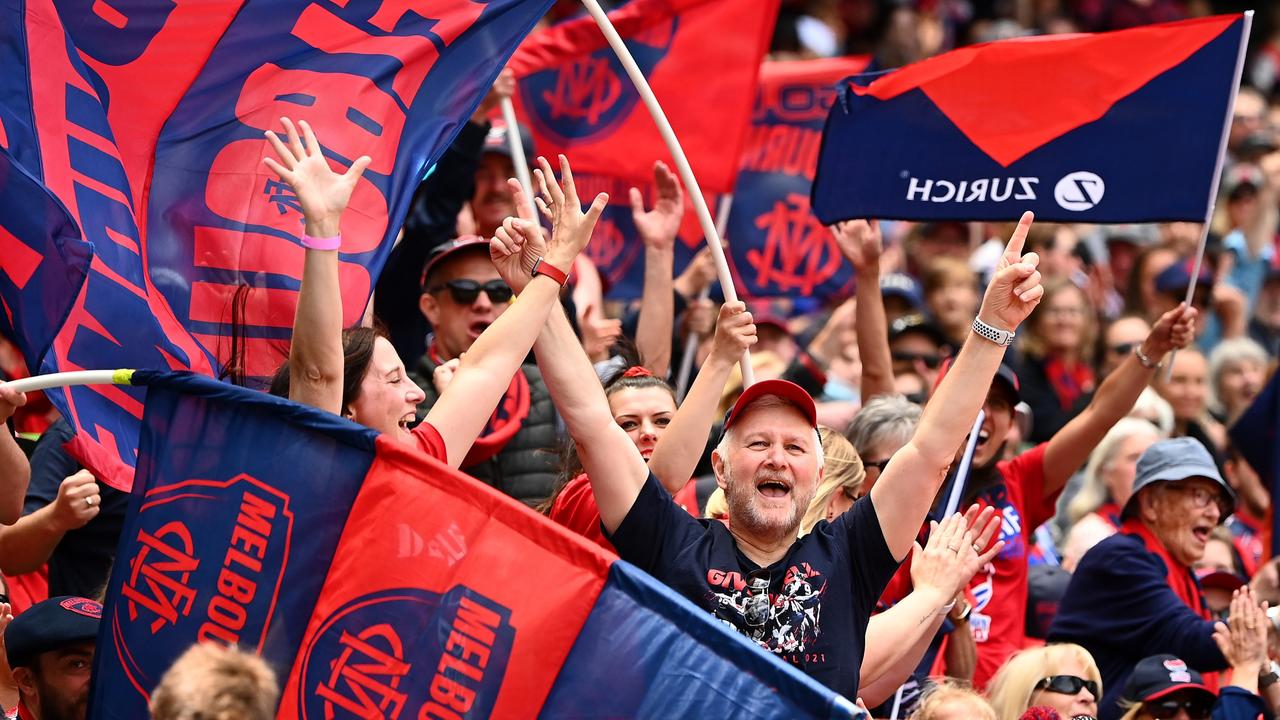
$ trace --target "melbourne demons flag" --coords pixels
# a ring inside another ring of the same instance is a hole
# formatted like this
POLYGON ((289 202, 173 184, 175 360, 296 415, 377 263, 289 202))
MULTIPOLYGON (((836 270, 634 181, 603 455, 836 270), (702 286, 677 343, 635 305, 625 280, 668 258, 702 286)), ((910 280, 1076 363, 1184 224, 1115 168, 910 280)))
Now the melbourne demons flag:
MULTIPOLYGON (((182 369, 213 375, 233 362, 248 377, 266 377, 286 354, 302 265, 302 218, 297 200, 260 162, 269 151, 262 134, 285 116, 312 124, 336 168, 365 153, 373 158, 343 219, 342 287, 345 322, 359 318, 418 181, 472 112, 507 58, 552 2, 537 0, 329 3, 304 0, 213 0, 196 3, 157 3, 150 0, 7 0, 0 10, 0 145, 56 198, 93 251, 80 292, 51 293, 40 262, 57 262, 31 233, 0 235, 0 257, 5 257, 0 292, 29 367, 38 372, 115 367, 182 369), (34 342, 58 314, 67 318, 51 343, 34 342)), ((131 485, 143 399, 139 389, 108 386, 51 391, 52 401, 78 428, 72 451, 101 478, 125 490, 131 485)), ((0 219, 30 211, 21 194, 0 194, 0 219)), ((67 236, 64 228, 52 227, 48 235, 67 236)))
POLYGON ((1038 219, 1069 222, 1203 221, 1208 209, 1216 164, 1245 47, 1249 17, 1231 14, 1094 35, 1082 34, 1014 39, 959 49, 875 78, 852 78, 828 118, 813 193, 813 209, 824 223, 860 217, 924 220, 992 220, 1016 218, 1023 210, 1033 210, 1038 219))
MULTIPOLYGON (((704 191, 730 192, 735 177, 737 153, 745 136, 759 68, 773 30, 780 0, 634 0, 608 15, 651 86, 675 132, 704 191)), ((592 18, 584 16, 531 35, 510 61, 519 82, 515 98, 519 119, 531 129, 537 153, 549 157, 562 152, 572 157, 575 170, 641 183, 651 180, 654 160, 672 160, 641 98, 592 18)))
POLYGON ((852 281, 852 270, 841 254, 832 234, 810 211, 810 191, 815 173, 823 123, 836 96, 836 83, 842 79, 865 70, 871 59, 866 56, 803 61, 769 62, 762 66, 755 108, 737 176, 726 235, 730 240, 730 259, 739 293, 749 297, 848 295, 852 281))
POLYGON ((284 690, 278 718, 326 720, 365 718, 702 717, 851 717, 849 702, 770 655, 633 567, 493 489, 337 416, 195 375, 137 371, 130 381, 148 386, 137 479, 108 591, 91 688, 91 718, 146 718, 147 697, 171 662, 196 640, 227 642, 263 656, 279 672, 284 690))

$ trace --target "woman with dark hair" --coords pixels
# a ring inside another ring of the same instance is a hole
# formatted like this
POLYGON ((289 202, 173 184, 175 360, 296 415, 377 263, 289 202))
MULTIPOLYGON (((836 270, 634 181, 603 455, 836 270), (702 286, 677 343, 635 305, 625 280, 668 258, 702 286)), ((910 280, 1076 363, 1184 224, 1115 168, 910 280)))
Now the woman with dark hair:
MULTIPOLYGON (((707 439, 715 420, 719 395, 735 363, 756 340, 756 327, 743 302, 725 303, 721 308, 710 352, 682 405, 678 409, 674 391, 669 384, 636 364, 616 373, 603 383, 613 420, 622 428, 636 445, 654 475, 685 510, 696 516, 698 512, 695 485, 690 479, 705 450, 707 439)), ((612 550, 600 529, 600 518, 588 477, 582 470, 575 454, 571 454, 564 475, 567 479, 543 505, 551 519, 612 550)))
MULTIPOLYGON (((448 389, 416 428, 409 429, 424 394, 412 381, 388 339, 370 328, 342 329, 342 307, 339 280, 338 251, 341 246, 340 219, 370 158, 359 157, 344 174, 333 171, 308 123, 282 119, 286 140, 267 130, 267 139, 279 159, 264 158, 264 163, 292 188, 303 210, 305 261, 289 358, 278 372, 272 389, 299 402, 349 418, 457 467, 492 415, 495 407, 546 321, 576 256, 586 245, 607 200, 607 194, 598 195, 587 212, 583 214, 567 159, 560 156, 563 192, 570 201, 559 205, 545 253, 537 259, 533 278, 510 309, 484 331, 456 369, 448 389)), ((524 242, 501 229, 492 241, 517 252, 524 242)), ((553 174, 543 161, 546 175, 553 174)))

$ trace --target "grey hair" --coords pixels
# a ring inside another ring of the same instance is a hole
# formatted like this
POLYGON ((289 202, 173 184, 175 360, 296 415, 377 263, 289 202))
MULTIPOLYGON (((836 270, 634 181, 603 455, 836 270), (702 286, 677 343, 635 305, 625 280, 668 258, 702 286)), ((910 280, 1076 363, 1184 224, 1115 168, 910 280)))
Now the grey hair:
POLYGON ((1265 369, 1269 361, 1267 351, 1253 339, 1246 337, 1239 337, 1221 341, 1208 356, 1209 398, 1208 406, 1219 412, 1226 412, 1219 396, 1219 385, 1221 377, 1228 366, 1248 361, 1254 361, 1265 369))
POLYGON ((886 442, 893 442, 900 445, 906 444, 913 435, 922 414, 922 407, 907 400, 903 395, 878 395, 868 401, 858 412, 849 426, 846 435, 854 446, 860 457, 864 458, 871 447, 886 442))
MULTIPOLYGON (((790 407, 794 407, 791 403, 779 397, 771 395, 766 395, 751 403, 751 408, 790 407)), ((723 461, 727 461, 731 437, 735 430, 731 427, 725 429, 715 451, 723 461)), ((820 470, 825 465, 825 455, 818 430, 813 428, 813 441, 814 451, 817 457, 817 466, 820 470)))

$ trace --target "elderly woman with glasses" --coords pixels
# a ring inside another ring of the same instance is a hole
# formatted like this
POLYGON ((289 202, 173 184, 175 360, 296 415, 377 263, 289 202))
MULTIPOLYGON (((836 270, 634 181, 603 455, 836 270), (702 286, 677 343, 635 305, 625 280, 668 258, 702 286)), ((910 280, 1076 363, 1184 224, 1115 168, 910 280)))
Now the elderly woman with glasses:
POLYGON ((1097 544, 1084 555, 1075 571, 1049 633, 1050 642, 1075 642, 1087 648, 1096 660, 1108 692, 1100 705, 1101 720, 1113 720, 1121 715, 1120 692, 1141 658, 1160 653, 1172 653, 1207 672, 1225 669, 1229 664, 1214 636, 1216 627, 1191 567, 1203 557, 1212 532, 1235 508, 1234 494, 1222 478, 1209 452, 1193 438, 1177 438, 1153 443, 1139 459, 1132 493, 1121 510, 1121 531, 1097 544))
POLYGON ((1016 720, 1029 708, 1039 706, 1055 710, 1064 718, 1097 715, 1097 701, 1101 698, 1101 676, 1097 666, 1089 652, 1077 644, 1058 644, 1024 650, 1012 656, 996 674, 989 688, 989 699, 999 720, 1016 720))

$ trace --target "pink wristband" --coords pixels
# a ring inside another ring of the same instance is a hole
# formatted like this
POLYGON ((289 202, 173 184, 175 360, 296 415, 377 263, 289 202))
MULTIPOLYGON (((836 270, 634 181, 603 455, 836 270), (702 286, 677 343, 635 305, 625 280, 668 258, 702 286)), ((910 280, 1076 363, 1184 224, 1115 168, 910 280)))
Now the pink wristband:
POLYGON ((306 248, 318 250, 338 250, 341 244, 341 234, 328 238, 315 238, 304 233, 301 239, 301 244, 306 248))

